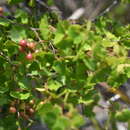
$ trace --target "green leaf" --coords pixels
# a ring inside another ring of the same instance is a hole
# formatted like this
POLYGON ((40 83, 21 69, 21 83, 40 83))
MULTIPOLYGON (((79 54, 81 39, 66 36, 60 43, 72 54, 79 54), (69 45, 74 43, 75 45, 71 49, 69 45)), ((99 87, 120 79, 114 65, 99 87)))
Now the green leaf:
POLYGON ((48 21, 47 16, 44 16, 41 20, 39 26, 41 34, 41 36, 44 38, 42 39, 48 40, 50 34, 48 21))
POLYGON ((117 44, 116 41, 114 42, 111 41, 105 38, 104 38, 102 42, 102 45, 105 47, 112 47, 117 44))
POLYGON ((85 106, 83 113, 86 115, 84 116, 90 117, 94 117, 95 115, 95 113, 93 111, 93 106, 89 105, 90 106, 85 106))
POLYGON ((14 42, 10 40, 7 40, 5 43, 6 47, 4 47, 8 50, 8 54, 10 57, 16 55, 18 52, 18 45, 14 42))
POLYGON ((65 75, 66 71, 66 67, 64 62, 56 61, 55 61, 53 65, 53 69, 58 73, 64 75, 65 75), (64 68, 64 69, 63 70, 63 68, 64 68))
POLYGON ((74 39, 79 35, 81 34, 79 33, 81 28, 81 26, 79 25, 74 24, 76 25, 71 25, 69 28, 67 33, 69 37, 74 39))
POLYGON ((125 69, 130 68, 130 64, 119 64, 117 67, 117 72, 120 73, 124 73, 125 69))
POLYGON ((96 64, 97 64, 94 59, 88 59, 90 58, 87 59, 83 59, 83 61, 87 68, 93 71, 96 69, 96 64))
POLYGON ((37 61, 32 62, 32 64, 29 66, 29 68, 28 68, 31 73, 35 73, 35 72, 37 73, 40 68, 40 66, 39 63, 37 61), (36 72, 37 71, 37 72, 36 72))
POLYGON ((62 115, 62 111, 61 107, 57 105, 53 105, 50 103, 46 103, 42 105, 38 111, 38 112, 40 115, 42 122, 43 122, 47 123, 48 127, 53 130, 63 130, 61 129, 66 130, 69 126, 69 119, 65 117, 62 115))
POLYGON ((53 106, 52 104, 48 102, 49 103, 46 103, 42 105, 41 104, 38 110, 38 114, 43 116, 48 112, 52 110, 53 106))
POLYGON ((54 45, 55 45, 62 41, 64 37, 64 34, 60 33, 56 33, 56 35, 54 39, 54 45))
POLYGON ((72 126, 75 126, 77 128, 81 126, 85 123, 83 118, 82 115, 81 115, 77 112, 74 111, 72 115, 73 115, 71 119, 72 126))
POLYGON ((51 6, 54 4, 54 1, 52 0, 48 0, 47 3, 50 7, 51 6))
POLYGON ((64 20, 65 21, 59 21, 57 24, 57 29, 58 33, 60 33, 65 34, 68 29, 69 25, 70 25, 69 22, 64 20))
POLYGON ((15 18, 20 19, 21 23, 26 24, 28 23, 28 15, 25 11, 18 9, 17 11, 16 9, 15 18))
POLYGON ((130 78, 130 67, 127 67, 125 70, 126 73, 128 78, 130 78))
POLYGON ((127 122, 130 118, 130 110, 128 109, 124 109, 120 112, 117 112, 115 116, 115 117, 118 121, 127 122))
POLYGON ((29 2, 29 6, 34 7, 35 7, 36 1, 34 0, 30 0, 29 2))
POLYGON ((42 66, 42 67, 47 66, 49 64, 50 65, 54 63, 52 62, 56 59, 54 59, 54 54, 53 54, 49 52, 39 51, 41 52, 36 53, 36 55, 35 55, 37 59, 39 62, 35 63, 36 62, 32 63, 31 68, 33 69, 31 70, 38 69, 40 63, 42 66), (35 68, 34 69, 34 67, 35 67, 35 68), (36 67, 37 67, 37 68, 36 69, 36 67))
POLYGON ((70 123, 68 118, 61 116, 59 116, 54 125, 52 128, 54 130, 67 130, 69 127, 69 123, 70 123))
POLYGON ((57 114, 52 111, 56 110, 52 108, 54 108, 52 104, 50 103, 46 103, 45 105, 44 103, 38 111, 41 117, 42 122, 44 122, 48 124, 49 128, 53 128, 51 127, 55 124, 57 115, 55 115, 57 114))
POLYGON ((48 89, 56 91, 61 87, 62 87, 62 84, 57 81, 50 80, 47 85, 48 89))
POLYGON ((24 1, 25 0, 8 0, 8 3, 11 4, 17 4, 24 1))
POLYGON ((4 86, 0 86, 0 94, 2 94, 8 91, 9 89, 9 87, 2 85, 4 86))
POLYGON ((20 92, 11 91, 10 94, 10 96, 20 100, 25 100, 27 99, 32 95, 28 92, 24 93, 20 92))
POLYGON ((39 72, 37 71, 32 71, 30 75, 29 73, 30 76, 35 76, 39 75, 39 72))
POLYGON ((120 39, 115 36, 115 35, 108 31, 105 31, 106 36, 106 40, 107 39, 114 41, 118 41, 120 39))
POLYGON ((9 97, 5 94, 1 94, 0 99, 0 106, 1 106, 8 103, 9 101, 9 97))
MULTIPOLYGON (((55 124, 56 120, 56 116, 53 112, 49 111, 51 112, 46 113, 45 117, 44 115, 44 120, 43 121, 47 123, 49 128, 53 128, 51 127, 55 124)), ((52 107, 52 109, 53 109, 53 108, 52 107)))
POLYGON ((18 84, 19 88, 21 88, 23 90, 29 90, 29 89, 31 85, 31 80, 29 78, 23 77, 21 78, 19 78, 18 84))
POLYGON ((83 51, 93 50, 92 49, 92 48, 88 43, 84 43, 84 45, 82 47, 83 51))
POLYGON ((27 36, 25 28, 20 26, 13 26, 11 30, 9 32, 9 37, 10 37, 12 41, 17 42, 18 42, 23 39, 26 39, 27 36))
POLYGON ((60 38, 60 42, 59 40, 57 44, 54 43, 54 45, 57 45, 55 46, 61 50, 59 51, 65 51, 63 52, 67 55, 70 55, 72 53, 72 49, 73 43, 72 38, 71 40, 68 36, 66 39, 62 39, 62 41, 60 38))
POLYGON ((4 18, 0 18, 0 25, 6 27, 8 27, 10 24, 9 20, 4 18))
POLYGON ((97 43, 97 45, 96 43, 93 49, 93 53, 94 57, 98 59, 103 60, 103 58, 107 57, 107 54, 105 48, 100 44, 101 40, 100 42, 100 39, 96 39, 98 40, 97 43), (98 43, 98 42, 99 42, 99 43, 98 43))

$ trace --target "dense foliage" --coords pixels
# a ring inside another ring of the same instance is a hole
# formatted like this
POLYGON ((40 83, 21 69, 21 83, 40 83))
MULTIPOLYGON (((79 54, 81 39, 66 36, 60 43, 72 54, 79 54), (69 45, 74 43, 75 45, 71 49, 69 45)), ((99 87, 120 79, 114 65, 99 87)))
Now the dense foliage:
MULTIPOLYGON (((124 26, 115 21, 102 17, 93 23, 88 21, 81 25, 77 24, 73 24, 69 21, 65 21, 59 20, 55 14, 48 13, 38 18, 31 16, 26 12, 21 9, 17 9, 12 20, 6 17, 10 14, 2 13, 0 20, 0 105, 2 114, 0 116, 0 129, 4 130, 27 129, 31 124, 40 119, 43 123, 47 124, 48 128, 54 130, 60 130, 79 129, 85 122, 84 117, 89 118, 94 123, 95 127, 101 129, 95 119, 96 113, 93 112, 94 107, 97 106, 100 99, 100 92, 94 87, 99 83, 105 82, 114 89, 114 90, 127 81, 130 76, 130 60, 128 56, 128 52, 130 48, 130 25, 124 26), (77 109, 78 104, 83 106, 83 110, 82 115, 77 109), (26 123, 22 123, 25 121, 26 119, 26 123)), ((127 108, 122 110, 122 108, 118 103, 113 103, 111 108, 109 109, 110 117, 109 123, 117 121, 129 122, 130 116, 130 112, 127 108)), ((12 3, 22 2, 22 0, 8 0, 12 3)), ((126 103, 130 102, 126 99, 126 103)))

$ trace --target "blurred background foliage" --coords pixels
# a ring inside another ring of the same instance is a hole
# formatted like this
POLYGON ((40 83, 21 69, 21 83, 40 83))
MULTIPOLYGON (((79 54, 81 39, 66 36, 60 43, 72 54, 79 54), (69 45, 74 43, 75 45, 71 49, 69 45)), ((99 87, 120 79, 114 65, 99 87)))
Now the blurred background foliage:
MULTIPOLYGON (((111 18, 115 20, 124 24, 128 24, 130 21, 130 15, 129 10, 130 12, 130 6, 129 2, 130 0, 15 0, 16 3, 22 1, 22 3, 20 3, 20 7, 26 7, 22 9, 32 12, 32 8, 33 9, 38 13, 39 16, 39 11, 42 15, 43 14, 47 11, 52 10, 60 15, 61 18, 66 19, 76 12, 78 9, 83 8, 84 10, 84 12, 81 18, 84 19, 88 19, 92 20, 98 17, 99 16, 106 15, 111 18), (31 5, 31 10, 31 11, 29 10, 31 5)), ((12 1, 14 2, 14 0, 6 0, 0 0, 0 5, 6 7, 5 10, 8 11, 12 10, 15 11, 15 7, 16 5, 9 7, 8 4, 8 2, 13 2, 12 1)))
POLYGON ((108 15, 112 18, 121 22, 121 23, 128 24, 130 23, 130 12, 129 14, 130 10, 130 4, 128 3, 119 3, 108 15))

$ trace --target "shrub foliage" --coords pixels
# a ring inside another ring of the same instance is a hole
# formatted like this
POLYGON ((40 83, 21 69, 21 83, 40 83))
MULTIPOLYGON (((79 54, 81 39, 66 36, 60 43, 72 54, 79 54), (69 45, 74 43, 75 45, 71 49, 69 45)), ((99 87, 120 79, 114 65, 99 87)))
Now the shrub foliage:
MULTIPOLYGON (((85 123, 84 117, 89 118, 94 123, 95 127, 100 127, 95 121, 96 114, 93 110, 98 104, 101 97, 98 90, 94 87, 100 83, 105 82, 115 90, 121 85, 126 82, 130 75, 130 61, 128 53, 130 46, 130 25, 124 26, 115 21, 102 17, 94 22, 86 21, 81 25, 77 24, 73 24, 69 21, 59 20, 55 14, 45 14, 39 18, 31 16, 26 12, 18 8, 15 13, 13 19, 8 19, 6 13, 0 17, 0 102, 1 112, 0 129, 13 130, 18 128, 25 129, 34 122, 39 119, 48 126, 49 129, 56 130, 62 130, 77 129, 85 123), (82 115, 77 109, 77 105, 83 105, 82 115), (22 46, 23 39, 26 44, 22 46), (28 122, 27 126, 22 122, 28 122)), ((130 117, 130 112, 127 108, 121 111, 120 105, 116 103, 112 105, 113 109, 109 108, 110 117, 110 121, 129 121, 130 117)), ((10 3, 14 3, 21 2, 21 0, 13 1, 15 0, 9 0, 10 3)), ((126 103, 130 102, 126 99, 126 103)))

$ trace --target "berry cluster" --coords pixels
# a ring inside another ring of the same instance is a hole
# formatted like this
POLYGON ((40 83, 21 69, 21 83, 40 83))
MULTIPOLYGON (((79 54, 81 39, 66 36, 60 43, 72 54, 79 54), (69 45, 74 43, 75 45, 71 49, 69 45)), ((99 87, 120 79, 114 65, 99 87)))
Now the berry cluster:
POLYGON ((33 116, 35 112, 34 105, 35 101, 33 100, 28 101, 30 102, 23 103, 16 101, 12 102, 10 105, 9 110, 8 110, 10 114, 16 114, 18 112, 20 117, 27 120, 31 118, 29 117, 32 117, 33 116))
POLYGON ((32 52, 34 51, 36 44, 33 42, 28 42, 25 40, 20 40, 19 44, 20 48, 19 47, 20 52, 24 53, 27 52, 28 52, 26 56, 27 61, 28 60, 32 60, 33 58, 32 52))

